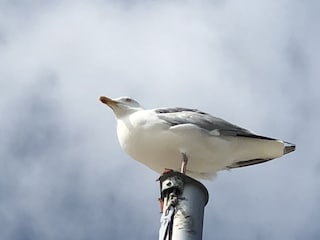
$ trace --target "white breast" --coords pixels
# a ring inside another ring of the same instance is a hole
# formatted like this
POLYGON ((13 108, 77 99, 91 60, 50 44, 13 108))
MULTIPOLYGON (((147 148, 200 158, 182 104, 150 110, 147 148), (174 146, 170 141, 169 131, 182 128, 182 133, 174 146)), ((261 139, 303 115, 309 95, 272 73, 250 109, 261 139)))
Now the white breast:
POLYGON ((117 129, 119 141, 122 148, 133 158, 159 173, 163 172, 165 168, 179 170, 181 165, 182 156, 182 152, 187 153, 189 160, 187 168, 187 172, 194 176, 201 174, 213 174, 224 167, 226 163, 224 158, 220 158, 215 161, 211 151, 207 151, 213 145, 217 146, 217 155, 223 155, 221 151, 225 152, 226 147, 223 147, 226 141, 222 139, 215 137, 211 139, 205 138, 196 126, 187 124, 179 127, 171 127, 156 117, 154 113, 150 111, 143 111, 134 113, 127 117, 119 119, 117 129), (192 141, 189 140, 192 135, 192 141))

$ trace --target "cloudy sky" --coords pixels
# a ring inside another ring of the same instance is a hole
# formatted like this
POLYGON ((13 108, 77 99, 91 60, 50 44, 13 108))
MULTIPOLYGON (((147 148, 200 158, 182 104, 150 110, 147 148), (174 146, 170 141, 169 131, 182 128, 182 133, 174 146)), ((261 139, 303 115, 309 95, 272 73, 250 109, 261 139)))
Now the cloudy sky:
POLYGON ((77 1, 1 0, 0 8, 0 238, 6 240, 157 239, 159 225, 158 184, 155 180, 158 175, 130 158, 119 147, 113 114, 96 99, 101 95, 116 97, 126 95, 135 98, 147 108, 167 106, 180 106, 198 108, 264 135, 297 143, 297 151, 270 163, 220 173, 213 182, 204 182, 210 193, 210 199, 205 212, 204 239, 320 239, 320 155, 319 151, 320 93, 319 1, 280 0, 260 1, 250 0, 178 1, 119 1, 87 0, 77 1))

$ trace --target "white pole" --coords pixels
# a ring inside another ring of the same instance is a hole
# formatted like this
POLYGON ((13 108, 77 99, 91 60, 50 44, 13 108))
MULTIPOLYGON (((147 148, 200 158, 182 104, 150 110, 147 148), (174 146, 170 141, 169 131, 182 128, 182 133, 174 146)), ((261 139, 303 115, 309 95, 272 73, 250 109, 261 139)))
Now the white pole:
POLYGON ((202 238, 204 208, 209 198, 208 192, 204 185, 194 179, 179 172, 171 171, 172 172, 165 173, 159 178, 161 195, 160 201, 162 201, 163 205, 161 221, 161 226, 159 232, 159 240, 201 240, 202 238))

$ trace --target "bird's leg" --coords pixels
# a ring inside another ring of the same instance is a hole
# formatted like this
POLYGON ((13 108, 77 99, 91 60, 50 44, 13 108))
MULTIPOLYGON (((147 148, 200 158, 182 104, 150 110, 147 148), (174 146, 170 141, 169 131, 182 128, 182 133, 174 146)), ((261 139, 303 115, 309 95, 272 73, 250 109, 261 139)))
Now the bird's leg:
POLYGON ((182 153, 182 160, 181 169, 181 173, 185 174, 186 172, 187 165, 188 161, 188 158, 186 154, 184 153, 182 153))

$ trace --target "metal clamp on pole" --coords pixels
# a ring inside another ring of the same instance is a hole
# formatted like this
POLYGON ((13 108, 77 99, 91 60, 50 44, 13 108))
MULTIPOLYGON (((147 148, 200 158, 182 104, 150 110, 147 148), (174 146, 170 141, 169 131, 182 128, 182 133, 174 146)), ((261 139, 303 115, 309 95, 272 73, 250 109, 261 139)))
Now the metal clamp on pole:
POLYGON ((202 240, 202 232, 204 208, 208 201, 208 192, 204 185, 194 179, 187 176, 179 172, 172 171, 163 174, 159 179, 160 181, 160 188, 161 196, 159 200, 163 202, 163 206, 161 220, 161 226, 159 232, 159 240, 202 240))

